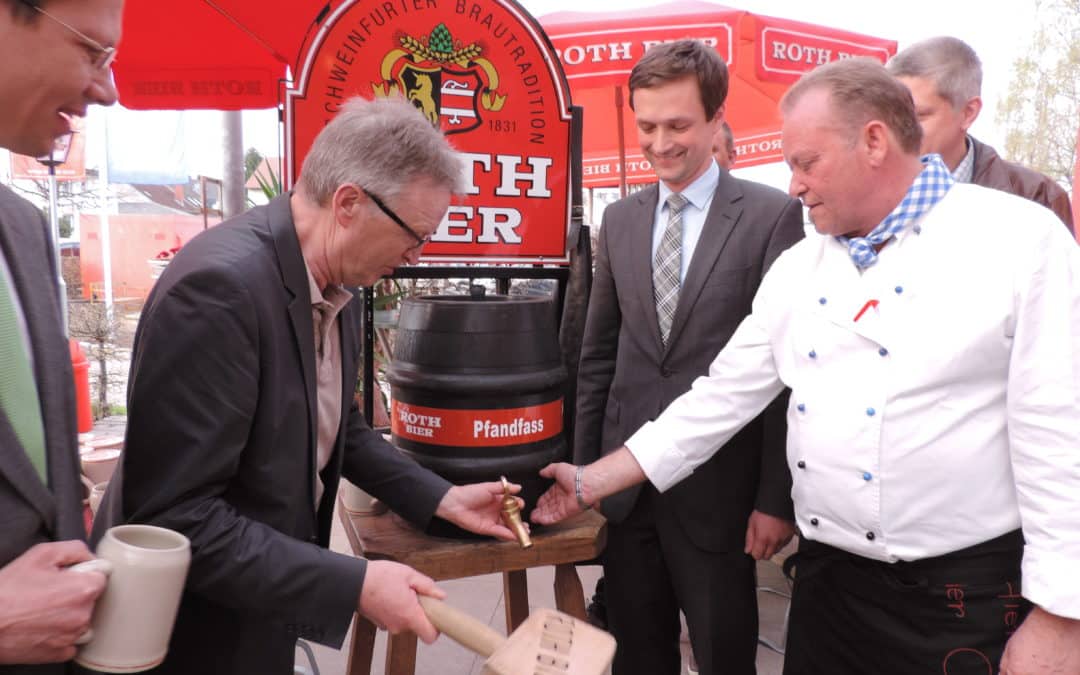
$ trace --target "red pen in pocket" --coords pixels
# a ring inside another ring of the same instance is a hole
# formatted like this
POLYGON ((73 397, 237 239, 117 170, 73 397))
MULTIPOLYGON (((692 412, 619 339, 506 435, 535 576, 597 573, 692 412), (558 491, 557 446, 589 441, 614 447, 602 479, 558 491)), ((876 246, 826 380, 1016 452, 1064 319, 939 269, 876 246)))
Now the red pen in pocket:
POLYGON ((876 299, 871 299, 866 302, 854 317, 853 322, 857 322, 864 314, 868 309, 877 307, 880 302, 876 299))

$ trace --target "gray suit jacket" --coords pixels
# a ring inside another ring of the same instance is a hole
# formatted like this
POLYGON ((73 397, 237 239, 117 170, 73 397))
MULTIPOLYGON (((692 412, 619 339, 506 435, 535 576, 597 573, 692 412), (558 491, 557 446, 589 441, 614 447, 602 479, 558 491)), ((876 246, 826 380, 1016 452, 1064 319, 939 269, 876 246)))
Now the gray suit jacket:
POLYGON ((133 347, 125 450, 94 524, 95 541, 110 524, 143 521, 181 531, 192 541, 192 562, 166 661, 154 673, 291 674, 297 636, 339 648, 353 615, 366 569, 364 561, 326 551, 338 480, 341 474, 417 524, 427 524, 450 484, 404 457, 366 425, 352 397, 360 355, 360 302, 349 302, 339 315, 343 389, 339 431, 329 463, 320 474, 326 490, 315 508, 316 387, 314 333, 307 276, 286 194, 206 231, 186 244, 163 273, 145 304, 133 347))
MULTIPOLYGON (((775 189, 735 178, 723 170, 682 287, 667 347, 661 341, 652 292, 651 249, 653 218, 659 187, 649 187, 609 206, 604 214, 580 365, 574 449, 575 462, 589 462, 617 448, 644 423, 655 418, 702 374, 748 312, 762 277, 779 254, 803 237, 801 205, 775 189)), ((785 455, 786 426, 783 396, 692 475, 660 497, 665 509, 699 547, 715 551, 742 550, 747 519, 753 508, 791 520, 790 477, 785 455)), ((627 517, 639 493, 640 485, 603 500, 602 512, 616 523, 627 517)))
MULTIPOLYGON (((79 477, 73 378, 67 341, 63 333, 55 265, 48 230, 40 211, 5 187, 0 185, 0 243, 27 323, 46 437, 49 486, 43 484, 4 414, 0 410, 0 566, 6 565, 36 543, 85 538, 82 505, 82 490, 79 477)), ((0 673, 64 673, 67 667, 59 664, 50 666, 0 666, 0 673)))

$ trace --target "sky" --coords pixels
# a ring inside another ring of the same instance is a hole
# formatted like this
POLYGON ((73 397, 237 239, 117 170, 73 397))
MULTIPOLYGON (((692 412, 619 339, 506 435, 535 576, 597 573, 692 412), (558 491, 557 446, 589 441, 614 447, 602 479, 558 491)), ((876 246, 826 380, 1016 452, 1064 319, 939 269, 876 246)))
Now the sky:
MULTIPOLYGON (((730 6, 763 14, 813 23, 895 40, 901 49, 924 38, 940 35, 951 35, 967 41, 980 56, 984 66, 983 111, 972 129, 972 134, 995 146, 1002 147, 1005 133, 996 122, 997 102, 1006 95, 1011 78, 1013 61, 1027 52, 1031 34, 1036 26, 1036 0, 1014 0, 1004 3, 989 3, 970 0, 911 0, 887 2, 869 2, 863 0, 731 0, 730 6)), ((214 111, 194 111, 184 122, 186 130, 186 159, 191 174, 220 175, 222 162, 221 141, 222 113, 214 111)), ((272 110, 243 112, 244 148, 254 147, 267 157, 279 155, 277 113, 272 110)), ((528 11, 539 18, 551 12, 580 10, 580 0, 519 0, 528 11)), ((742 176, 785 188, 788 177, 785 167, 781 164, 739 170, 742 176)), ((634 8, 656 4, 647 0, 594 0, 587 5, 594 12, 632 12, 634 8)), ((94 139, 88 139, 88 165, 95 166, 100 152, 94 139)), ((91 122, 100 112, 91 114, 91 122)))

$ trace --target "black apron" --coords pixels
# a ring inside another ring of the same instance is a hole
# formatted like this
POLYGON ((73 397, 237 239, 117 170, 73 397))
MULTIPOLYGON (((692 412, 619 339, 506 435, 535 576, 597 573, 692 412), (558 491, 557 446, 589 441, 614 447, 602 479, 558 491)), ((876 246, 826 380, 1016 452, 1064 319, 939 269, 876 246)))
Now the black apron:
POLYGON ((1017 530, 977 545, 941 556, 910 562, 886 563, 863 558, 817 542, 801 540, 799 551, 785 562, 786 574, 796 568, 783 675, 996 675, 1005 644, 1032 607, 1020 594, 1020 566, 1023 549, 1023 535, 1017 530))

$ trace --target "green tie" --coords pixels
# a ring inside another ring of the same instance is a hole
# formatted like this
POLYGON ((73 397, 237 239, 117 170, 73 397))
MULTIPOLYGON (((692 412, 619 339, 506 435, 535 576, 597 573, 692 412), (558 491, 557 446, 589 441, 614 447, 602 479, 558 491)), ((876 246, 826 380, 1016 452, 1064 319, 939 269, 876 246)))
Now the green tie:
POLYGON ((34 380, 16 312, 13 289, 9 287, 5 274, 0 270, 0 365, 0 409, 6 416, 20 442, 44 483, 48 484, 45 453, 45 439, 37 388, 34 380))

